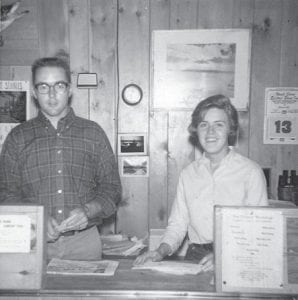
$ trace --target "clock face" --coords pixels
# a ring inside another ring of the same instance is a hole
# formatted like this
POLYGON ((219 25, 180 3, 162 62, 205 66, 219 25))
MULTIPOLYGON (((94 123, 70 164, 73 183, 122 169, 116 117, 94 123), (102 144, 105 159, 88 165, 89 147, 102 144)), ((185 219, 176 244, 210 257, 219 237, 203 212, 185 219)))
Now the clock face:
POLYGON ((141 88, 138 85, 134 84, 130 84, 126 86, 125 86, 122 92, 122 98, 125 103, 129 105, 134 105, 138 104, 141 100, 143 95, 141 88))

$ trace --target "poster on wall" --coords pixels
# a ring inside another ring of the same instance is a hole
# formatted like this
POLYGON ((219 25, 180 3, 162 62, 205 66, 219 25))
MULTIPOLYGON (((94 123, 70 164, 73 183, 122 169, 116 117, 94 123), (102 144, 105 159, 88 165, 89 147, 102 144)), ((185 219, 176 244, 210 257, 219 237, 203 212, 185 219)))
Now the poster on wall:
POLYGON ((161 30, 153 31, 153 44, 152 48, 153 60, 153 108, 164 109, 193 109, 199 102, 207 97, 217 94, 223 94, 229 97, 238 110, 247 110, 249 101, 250 71, 251 41, 251 33, 249 29, 202 29, 200 30, 161 30))
POLYGON ((276 87, 274 88, 266 88, 265 93, 264 125, 264 144, 298 144, 298 88, 276 87))
POLYGON ((0 152, 6 137, 12 128, 28 119, 29 111, 30 89, 30 85, 29 81, 0 81, 0 152))

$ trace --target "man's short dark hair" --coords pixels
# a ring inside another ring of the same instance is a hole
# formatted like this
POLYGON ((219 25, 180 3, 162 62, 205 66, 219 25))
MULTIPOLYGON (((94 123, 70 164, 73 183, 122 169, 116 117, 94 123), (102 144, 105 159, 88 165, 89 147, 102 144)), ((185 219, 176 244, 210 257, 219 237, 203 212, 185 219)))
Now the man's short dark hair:
POLYGON ((202 148, 199 142, 197 132, 197 128, 200 122, 202 121, 206 111, 212 108, 216 108, 224 110, 228 117, 230 129, 230 132, 228 138, 228 144, 231 146, 235 145, 237 139, 237 135, 239 127, 238 115, 237 111, 231 102, 229 98, 223 95, 219 94, 219 95, 210 96, 199 103, 194 110, 192 114, 191 120, 191 124, 189 125, 188 130, 190 134, 190 140, 192 143, 200 148, 202 148))
POLYGON ((46 67, 59 67, 63 69, 64 69, 67 79, 70 84, 71 80, 71 73, 69 64, 67 60, 67 59, 58 56, 54 56, 52 57, 46 57, 40 58, 34 61, 31 68, 32 74, 32 80, 33 84, 35 83, 36 73, 39 68, 46 67))

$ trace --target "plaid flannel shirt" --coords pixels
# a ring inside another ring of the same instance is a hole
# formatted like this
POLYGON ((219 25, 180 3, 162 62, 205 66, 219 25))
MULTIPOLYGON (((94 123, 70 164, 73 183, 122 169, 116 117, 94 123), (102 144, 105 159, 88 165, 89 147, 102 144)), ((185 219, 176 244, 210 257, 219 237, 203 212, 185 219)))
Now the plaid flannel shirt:
POLYGON ((102 210, 95 216, 96 224, 100 224, 102 219, 111 216, 116 210, 116 206, 121 197, 121 185, 116 160, 106 134, 99 125, 92 121, 75 116, 71 107, 69 113, 59 121, 57 131, 40 111, 37 117, 14 127, 7 137, 3 146, 0 159, 0 202, 7 204, 14 203, 28 203, 41 204, 45 206, 49 215, 53 216, 59 223, 69 216, 69 212, 76 207, 81 207, 88 202, 99 203, 102 210))

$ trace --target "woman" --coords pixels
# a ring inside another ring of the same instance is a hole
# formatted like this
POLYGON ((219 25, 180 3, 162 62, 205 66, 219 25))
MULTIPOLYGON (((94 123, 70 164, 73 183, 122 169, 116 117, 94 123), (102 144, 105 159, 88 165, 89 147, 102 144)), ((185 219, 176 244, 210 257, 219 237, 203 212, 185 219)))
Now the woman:
POLYGON ((266 186, 266 181, 262 170, 256 163, 234 151, 231 146, 235 145, 239 125, 237 112, 228 98, 222 95, 216 95, 208 98, 199 103, 193 112, 189 131, 194 142, 203 152, 202 157, 188 165, 180 174, 176 196, 173 204, 166 231, 158 248, 154 251, 149 251, 136 258, 135 265, 142 264, 147 261, 161 261, 166 255, 171 255, 179 248, 187 233, 190 244, 184 259, 198 261, 202 266, 203 271, 212 270, 214 266, 213 259, 213 209, 215 205, 264 206, 268 205, 266 186))

